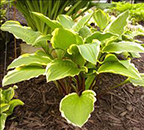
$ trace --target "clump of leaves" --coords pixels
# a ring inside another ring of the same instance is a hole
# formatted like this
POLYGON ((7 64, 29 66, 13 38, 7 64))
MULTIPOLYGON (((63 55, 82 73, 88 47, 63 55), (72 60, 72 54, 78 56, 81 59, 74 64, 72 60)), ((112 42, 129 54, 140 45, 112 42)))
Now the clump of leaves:
POLYGON ((14 92, 17 87, 18 86, 13 86, 15 87, 9 87, 8 89, 4 90, 3 91, 0 87, 0 130, 3 130, 4 129, 6 120, 8 116, 12 114, 15 107, 19 105, 24 105, 24 104, 21 100, 17 99, 13 99, 14 95, 15 92, 14 92))
POLYGON ((47 0, 49 1, 43 0, 37 0, 33 1, 27 0, 15 0, 14 5, 24 16, 27 21, 28 25, 34 30, 37 30, 43 33, 44 34, 48 34, 46 33, 50 32, 50 28, 42 21, 36 17, 31 13, 32 11, 39 12, 49 17, 50 19, 55 20, 58 15, 61 14, 66 14, 72 16, 73 20, 74 19, 78 17, 82 14, 89 9, 94 6, 92 0, 81 1, 77 0, 72 1, 72 0, 63 1, 59 0, 47 0))
POLYGON ((132 18, 133 22, 137 22, 142 21, 144 20, 144 4, 142 3, 133 4, 128 2, 113 2, 113 3, 115 6, 111 8, 112 10, 112 12, 114 12, 118 14, 123 12, 129 10, 131 18, 132 18))
POLYGON ((66 15, 59 15, 56 20, 52 20, 40 13, 34 12, 32 13, 42 21, 53 30, 51 34, 44 35, 40 32, 34 31, 29 27, 21 26, 19 22, 13 21, 8 21, 2 25, 1 29, 4 31, 8 31, 13 34, 16 38, 21 39, 30 45, 42 47, 44 49, 32 54, 26 54, 22 55, 16 59, 8 66, 8 70, 11 69, 3 79, 3 86, 4 86, 37 77, 40 75, 45 75, 47 82, 53 81, 61 94, 65 96, 60 103, 60 110, 64 118, 70 123, 77 126, 82 127, 87 121, 90 116, 90 114, 94 109, 94 105, 96 93, 92 90, 95 86, 99 76, 102 73, 111 73, 118 74, 128 77, 125 81, 117 86, 130 82, 135 85, 139 85, 144 86, 144 74, 139 72, 132 62, 131 64, 131 59, 135 57, 140 56, 139 53, 144 53, 144 48, 140 44, 126 36, 131 34, 126 33, 127 29, 126 28, 128 22, 129 12, 127 11, 121 14, 115 19, 111 22, 109 17, 106 13, 101 10, 96 10, 96 11, 88 13, 76 22, 73 21, 72 18, 66 15), (92 18, 95 25, 98 29, 92 27, 87 24, 92 18), (119 55, 123 56, 125 59, 118 59, 119 55), (46 42, 50 40, 50 43, 46 42))

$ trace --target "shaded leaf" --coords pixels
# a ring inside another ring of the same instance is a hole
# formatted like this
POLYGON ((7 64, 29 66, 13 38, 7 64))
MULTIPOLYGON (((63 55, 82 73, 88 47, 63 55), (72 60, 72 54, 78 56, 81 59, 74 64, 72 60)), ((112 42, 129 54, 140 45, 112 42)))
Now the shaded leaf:
POLYGON ((20 105, 24 105, 24 104, 21 100, 17 99, 14 99, 10 101, 9 104, 10 105, 9 109, 8 114, 12 114, 15 107, 19 106, 20 105))
POLYGON ((51 35, 47 34, 49 35, 41 35, 35 40, 34 45, 40 44, 40 42, 46 42, 51 39, 51 35))
POLYGON ((8 89, 4 90, 3 91, 4 97, 5 95, 5 99, 8 103, 14 96, 14 89, 17 87, 15 86, 13 87, 9 87, 8 89))
POLYGON ((70 48, 67 50, 68 51, 68 54, 65 56, 69 58, 75 63, 78 64, 78 65, 83 66, 85 64, 86 61, 85 61, 85 59, 82 57, 82 55, 80 54, 79 49, 77 48, 77 46, 73 45, 70 46, 70 48), (68 54, 70 54, 69 56, 68 54), (69 49, 70 49, 70 50, 69 49), (70 51, 70 52, 69 52, 70 51))
POLYGON ((88 90, 89 90, 92 84, 94 79, 95 79, 96 75, 89 75, 86 80, 85 83, 85 89, 88 90))

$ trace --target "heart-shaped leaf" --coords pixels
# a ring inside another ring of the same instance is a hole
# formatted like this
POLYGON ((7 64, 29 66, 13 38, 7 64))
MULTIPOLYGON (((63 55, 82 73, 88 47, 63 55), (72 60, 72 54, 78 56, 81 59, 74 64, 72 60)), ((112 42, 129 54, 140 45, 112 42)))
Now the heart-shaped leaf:
POLYGON ((80 96, 76 93, 72 93, 66 96, 61 100, 60 105, 60 110, 62 114, 63 117, 67 119, 66 120, 76 126, 82 127, 87 121, 90 116, 90 114, 94 109, 94 103, 96 100, 95 96, 96 96, 95 92, 91 90, 85 90, 80 96))
POLYGON ((78 44, 83 44, 83 41, 81 37, 77 34, 67 29, 64 29, 58 28, 54 30, 52 34, 53 36, 51 40, 51 42, 54 48, 59 48, 65 50, 71 45, 73 44, 80 45, 78 44))

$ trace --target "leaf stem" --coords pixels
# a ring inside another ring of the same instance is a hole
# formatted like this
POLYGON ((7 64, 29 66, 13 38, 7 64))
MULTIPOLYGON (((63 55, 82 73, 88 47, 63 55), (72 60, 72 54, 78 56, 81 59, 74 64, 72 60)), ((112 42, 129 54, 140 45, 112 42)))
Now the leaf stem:
POLYGON ((61 87, 65 95, 67 95, 67 94, 62 82, 59 80, 57 80, 58 83, 61 87))

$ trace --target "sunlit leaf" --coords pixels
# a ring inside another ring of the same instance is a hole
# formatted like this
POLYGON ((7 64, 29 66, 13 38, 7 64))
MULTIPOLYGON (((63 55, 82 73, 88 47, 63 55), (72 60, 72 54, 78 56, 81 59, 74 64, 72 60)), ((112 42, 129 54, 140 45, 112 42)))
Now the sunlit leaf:
POLYGON ((40 75, 43 75, 45 73, 45 69, 40 66, 27 66, 23 67, 17 68, 13 70, 8 72, 6 76, 4 77, 2 82, 3 86, 5 86, 11 84, 17 83, 21 81, 28 80, 32 78, 37 77, 40 75))
POLYGON ((112 32, 110 33, 121 35, 124 31, 125 27, 127 24, 127 18, 128 20, 129 12, 127 11, 121 14, 114 20, 106 27, 105 31, 112 32))
POLYGON ((7 114, 3 113, 0 115, 0 130, 4 130, 5 126, 6 118, 7 118, 7 114))
POLYGON ((4 112, 8 110, 10 106, 9 104, 3 103, 1 104, 0 105, 0 115, 4 112))
POLYGON ((59 48, 65 50, 71 45, 73 44, 80 45, 78 44, 83 44, 82 38, 77 34, 76 34, 71 31, 67 29, 61 29, 57 28, 57 30, 56 28, 52 34, 54 36, 52 37, 51 42, 54 48, 59 48))
POLYGON ((144 52, 144 49, 140 44, 132 42, 127 42, 123 41, 121 42, 114 42, 109 44, 103 48, 104 53, 105 52, 109 52, 114 53, 112 52, 116 53, 129 52, 140 52, 138 53, 143 52, 144 52))
POLYGON ((141 76, 141 78, 137 79, 129 78, 129 81, 135 86, 143 86, 144 88, 144 73, 140 74, 141 76))
POLYGON ((46 65, 51 61, 51 60, 47 54, 43 51, 37 51, 36 53, 32 54, 24 54, 18 57, 17 59, 13 60, 13 62, 8 66, 8 70, 9 69, 22 66, 33 64, 46 65))
POLYGON ((10 32, 11 33, 18 39, 21 39, 27 43, 27 44, 34 45, 35 41, 41 34, 42 33, 34 31, 29 27, 23 26, 17 21, 7 21, 1 26, 1 30, 10 32))
POLYGON ((48 35, 43 35, 39 32, 37 31, 33 31, 30 27, 22 26, 18 21, 14 21, 11 20, 7 21, 1 26, 1 30, 10 32, 11 33, 18 39, 21 39, 28 44, 34 46, 42 46, 38 44, 42 44, 39 42, 45 42, 50 39, 50 36, 48 35))
POLYGON ((72 28, 73 28, 73 30, 77 32, 86 25, 89 20, 92 16, 93 13, 90 13, 84 16, 80 19, 79 20, 78 22, 74 24, 72 28))
POLYGON ((99 73, 113 73, 122 75, 133 78, 139 79, 140 77, 138 70, 135 68, 134 64, 130 63, 130 61, 128 60, 118 60, 116 56, 112 54, 108 54, 110 55, 107 55, 102 65, 99 67, 98 72, 99 73))
POLYGON ((108 22, 108 17, 106 13, 104 11, 100 10, 96 10, 93 15, 93 17, 97 25, 101 30, 105 28, 107 26, 108 22))
POLYGON ((94 64, 96 64, 98 55, 99 55, 100 49, 100 43, 98 42, 94 42, 96 43, 89 44, 77 45, 72 45, 68 50, 69 53, 73 53, 72 50, 73 47, 76 46, 78 49, 83 58, 88 61, 94 64))
POLYGON ((96 96, 95 92, 91 90, 87 90, 83 92, 82 92, 81 96, 79 96, 75 93, 72 93, 66 96, 61 100, 60 105, 60 110, 62 114, 63 117, 70 123, 71 123, 76 126, 82 127, 87 121, 90 116, 90 114, 94 109, 94 103, 96 100, 95 96, 96 96))
POLYGON ((100 41, 106 40, 107 39, 115 35, 111 33, 102 33, 97 31, 97 32, 94 33, 87 37, 85 40, 87 43, 91 43, 94 39, 96 39, 100 41))
POLYGON ((58 21, 54 20, 52 20, 47 17, 41 13, 36 12, 32 12, 33 14, 34 15, 44 22, 51 28, 53 29, 58 28, 62 28, 62 26, 58 21))
POLYGON ((78 66, 73 62, 69 60, 54 60, 54 61, 48 64, 46 70, 46 74, 47 82, 48 82, 64 78, 68 76, 71 76, 72 77, 79 74, 81 71, 86 71, 86 68, 78 68, 78 66))
POLYGON ((74 22, 71 17, 70 17, 67 15, 60 14, 57 18, 57 19, 61 24, 64 28, 71 29, 74 24, 74 22))

